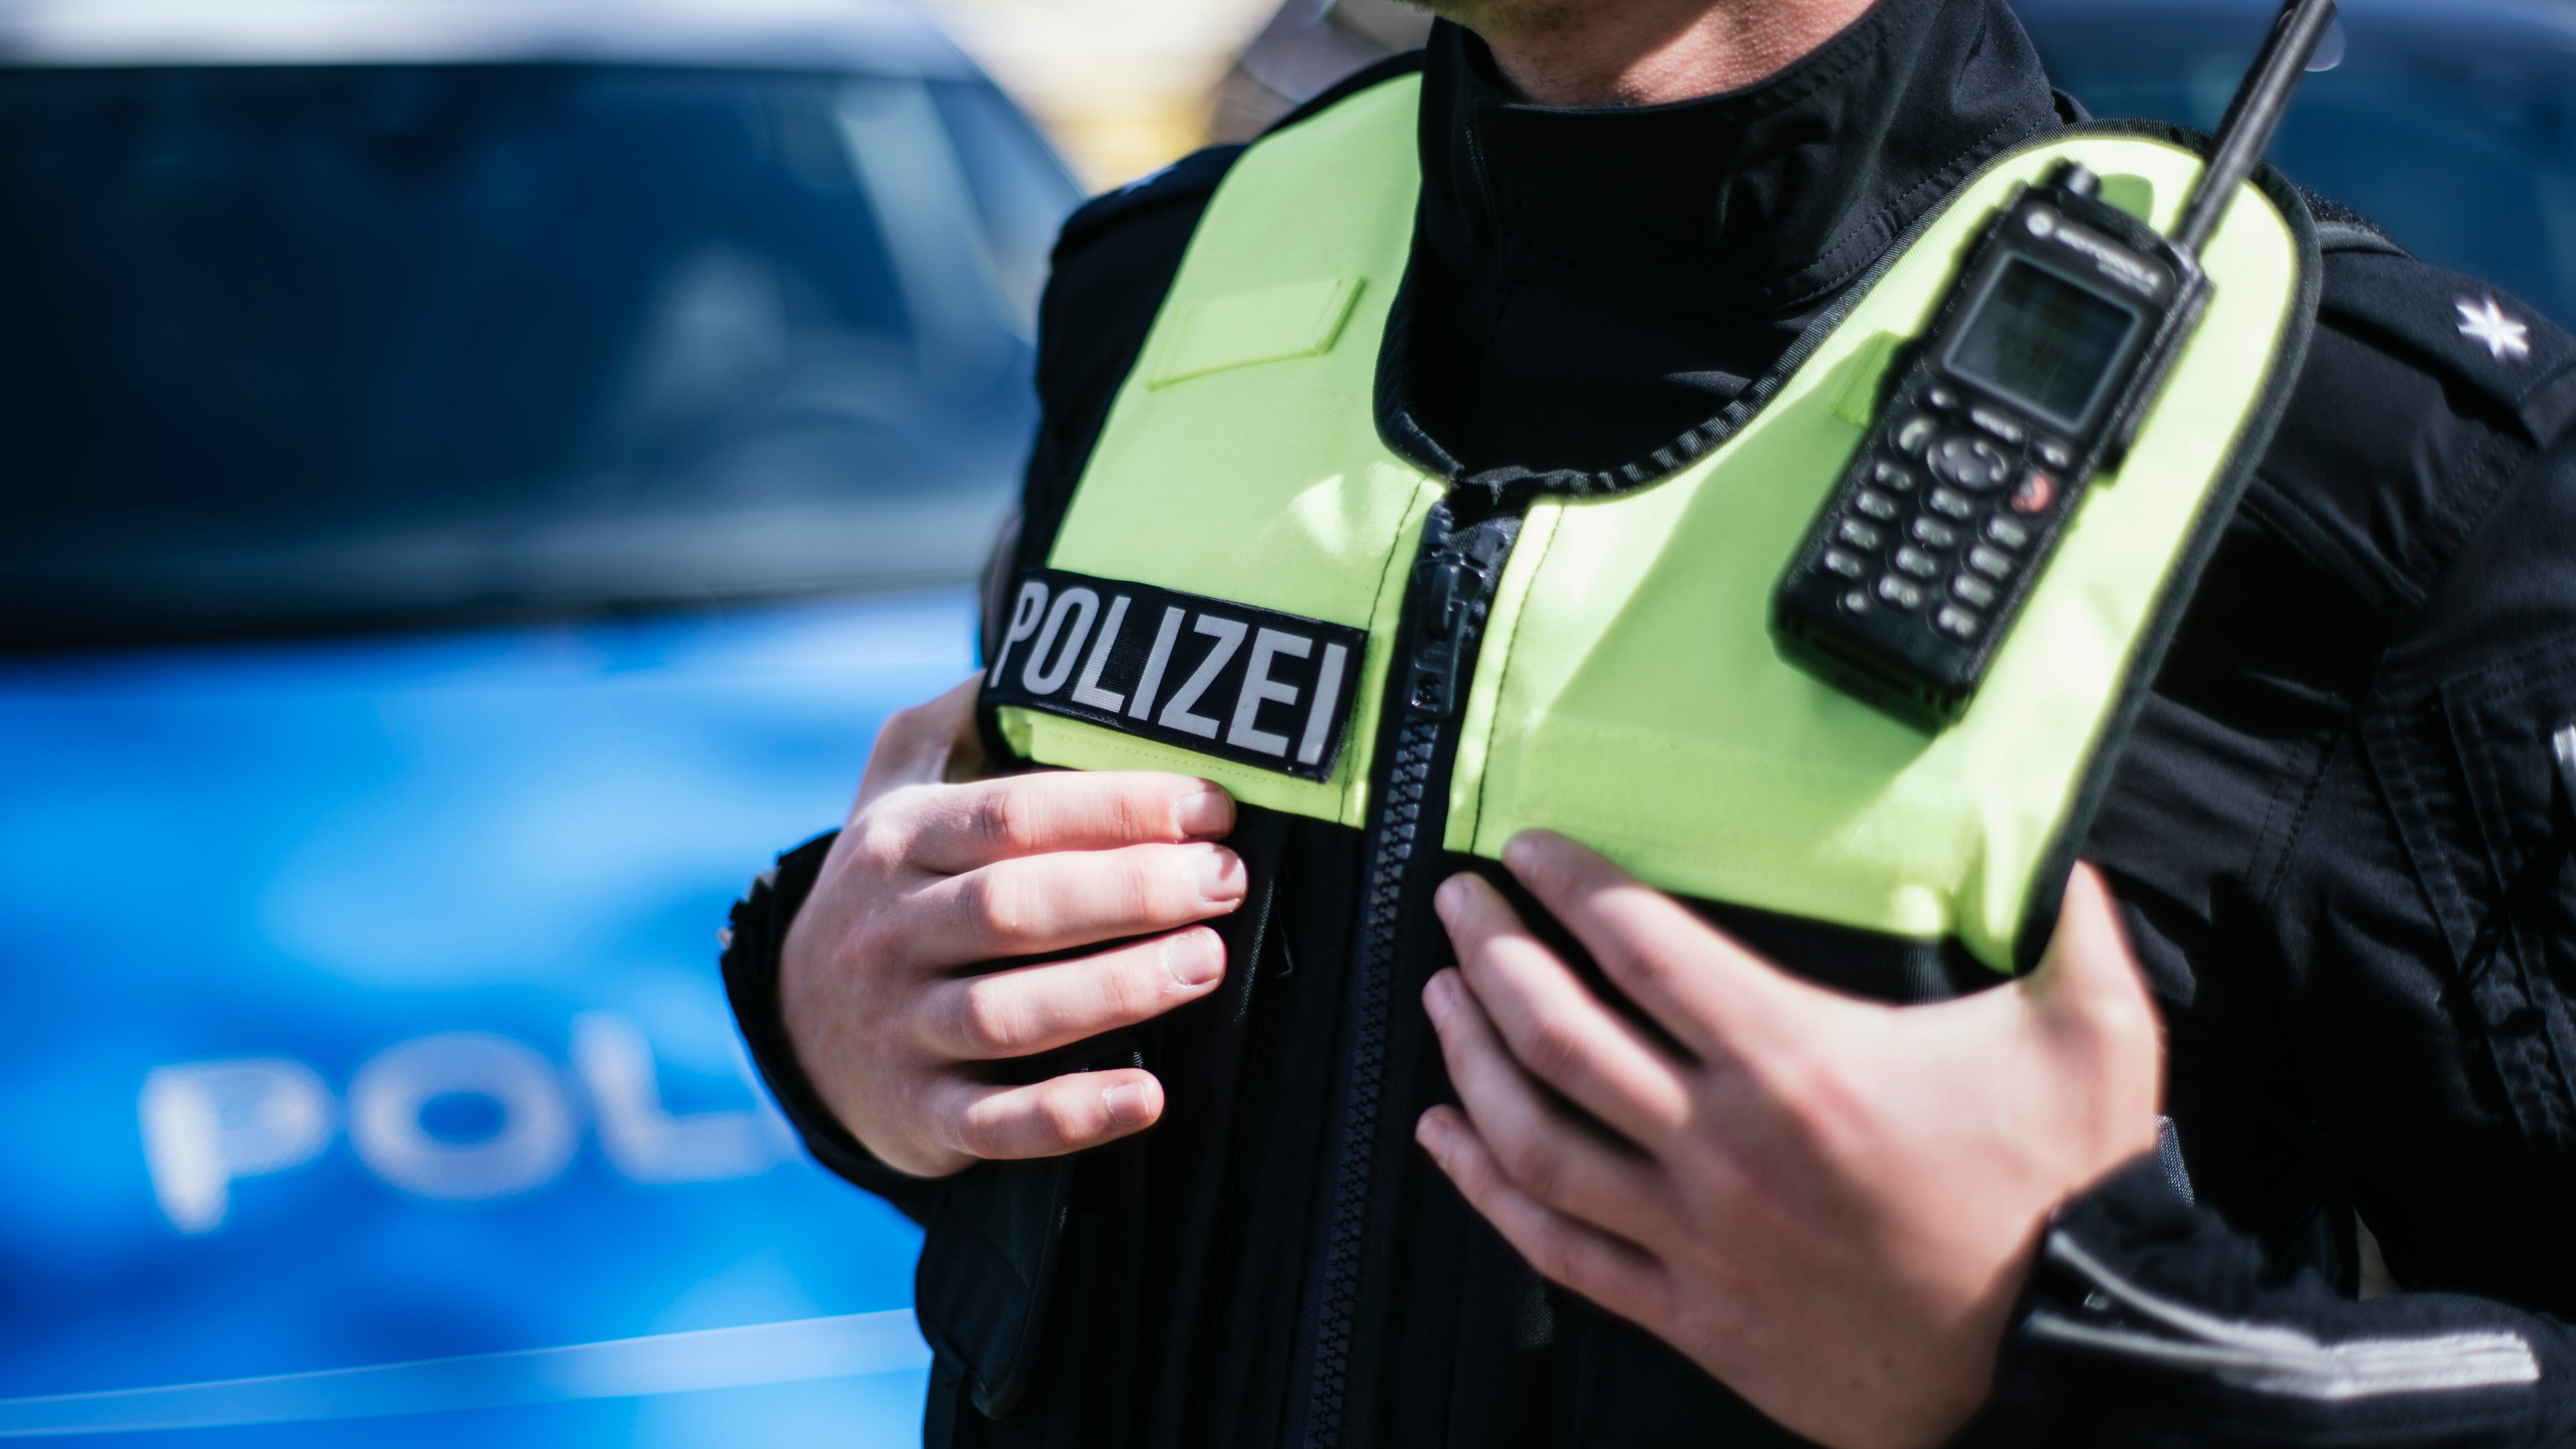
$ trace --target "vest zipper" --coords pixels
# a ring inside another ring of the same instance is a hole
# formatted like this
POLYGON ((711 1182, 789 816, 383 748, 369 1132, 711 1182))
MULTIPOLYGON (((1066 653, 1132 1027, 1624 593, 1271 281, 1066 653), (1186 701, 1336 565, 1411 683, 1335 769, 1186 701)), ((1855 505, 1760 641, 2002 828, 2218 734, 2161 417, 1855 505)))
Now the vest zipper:
POLYGON ((1482 493, 1452 495, 1433 508, 1409 579, 1379 744, 1381 761, 1369 815, 1351 999, 1349 1049, 1326 1228, 1302 1444, 1308 1449, 1339 1449, 1351 1387, 1351 1357, 1363 1286, 1385 1106, 1387 1053, 1405 947, 1436 882, 1446 825, 1448 784, 1458 741, 1457 722, 1469 689, 1493 593, 1522 521, 1517 514, 1494 514, 1482 493))

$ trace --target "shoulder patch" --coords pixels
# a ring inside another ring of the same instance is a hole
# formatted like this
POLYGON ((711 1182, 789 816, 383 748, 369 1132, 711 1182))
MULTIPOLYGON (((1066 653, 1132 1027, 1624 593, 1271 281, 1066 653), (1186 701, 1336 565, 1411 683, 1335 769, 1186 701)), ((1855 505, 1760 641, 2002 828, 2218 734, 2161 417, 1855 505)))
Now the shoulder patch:
POLYGON ((2576 414, 2575 337, 2506 292, 2474 278, 2440 269, 2399 253, 2354 250, 2331 253, 2325 263, 2322 312, 2345 325, 2396 342, 2422 363, 2480 392, 2520 419, 2535 441, 2550 438, 2576 414))

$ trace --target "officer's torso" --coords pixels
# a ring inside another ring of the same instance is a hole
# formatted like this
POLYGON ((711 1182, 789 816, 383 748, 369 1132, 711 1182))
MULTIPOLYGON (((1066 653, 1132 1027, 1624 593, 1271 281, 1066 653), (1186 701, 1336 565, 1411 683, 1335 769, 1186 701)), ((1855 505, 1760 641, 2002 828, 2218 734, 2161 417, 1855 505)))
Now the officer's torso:
MULTIPOLYGON (((1469 468, 1600 468, 1717 411, 1883 248, 1925 173, 1962 162, 2054 119, 2027 48, 1981 44, 1999 8, 1890 4, 1873 80, 1932 110, 1912 134, 1961 138, 1956 154, 1855 157, 1853 174, 1780 188, 1791 148, 1735 115, 1548 116, 1501 105, 1445 31, 1427 80, 1423 222, 1412 281, 1412 418, 1426 444, 1469 468), (1912 66, 1939 78, 1938 102, 1906 85, 1912 66), (1606 176, 1585 161, 1607 153, 1636 163, 1606 176), (1702 145, 1718 160, 1700 174, 1686 163, 1702 145), (1628 137, 1584 134, 1637 121, 1628 137)), ((1325 1207, 1346 1145, 1332 1132, 1361 991, 1348 975, 1365 860, 1356 828, 1251 811, 1241 844, 1264 885, 1256 919, 1232 924, 1238 974, 1220 999, 1149 1031, 1138 1045, 1173 1084, 1173 1118, 1142 1142, 1088 1159, 1076 1170, 1060 1278, 1024 1406, 998 1424, 960 1415, 959 1442, 1269 1443, 1311 1416, 1312 1296, 1339 1229, 1325 1207)), ((2097 837, 2177 1020, 2177 1108, 2212 1196, 2314 1254, 2333 1252, 2316 1173, 2304 1168, 2314 1093, 2261 1044, 2318 1009, 2284 965, 2352 871, 2282 817, 2284 808, 2369 812, 2357 768, 2330 744, 2400 608, 2335 613, 2357 589, 2259 517, 2236 526, 2097 837), (2268 969, 2213 983, 2206 964, 2233 955, 2268 969)), ((1400 1144, 1384 1152, 1399 1184, 1358 1268, 1382 1294, 1419 1308, 1379 1323, 1346 1354, 1378 1371, 1349 1383, 1351 1443, 1768 1443, 1760 1420, 1658 1345, 1540 1287, 1400 1144)), ((1218 168, 1213 157, 1076 221, 1049 311, 1049 430, 1033 473, 1024 561, 1045 558, 1111 395, 1136 364, 1144 327, 1218 168)), ((2332 338, 2282 447, 2320 453, 2354 386, 2390 388, 2414 408, 2449 411, 2421 367, 2332 338)), ((2410 939, 2438 959, 2438 925, 2411 909, 2397 831, 2375 818, 2346 833, 2389 845, 2386 916, 2371 962, 2410 939)), ((2466 533, 2448 498, 2475 484, 2417 446, 2420 533, 2466 533)), ((1390 1050, 1385 1118, 1407 1123, 1438 1078, 1416 1043, 1390 1050)), ((2462 1114, 2493 1111, 2467 1052, 2446 1040, 2419 1055, 2462 1114)), ((1760 946, 1829 957, 1837 944, 1750 919, 1729 919, 1760 946)), ((2492 473, 2511 466, 2484 418, 2444 453, 2492 473)), ((2385 1035, 2422 1034, 2432 991, 2382 1014, 2385 1035)), ((2369 1113, 2345 1112, 2340 1131, 2368 1133, 2369 1113)))

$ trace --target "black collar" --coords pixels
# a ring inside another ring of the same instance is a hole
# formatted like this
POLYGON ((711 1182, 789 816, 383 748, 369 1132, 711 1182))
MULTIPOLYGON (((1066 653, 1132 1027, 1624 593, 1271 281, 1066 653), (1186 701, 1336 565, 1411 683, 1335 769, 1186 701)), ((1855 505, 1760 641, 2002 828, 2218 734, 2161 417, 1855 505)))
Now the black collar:
POLYGON ((1483 41, 1447 22, 1436 26, 1427 56, 1422 134, 1426 236, 1449 263, 1499 268, 1509 275, 1620 289, 1651 288, 1659 301, 1762 311, 1814 300, 1851 281, 1915 220, 1995 152, 2055 122, 2053 99, 2037 57, 2016 21, 1998 0, 1883 0, 1849 28, 1783 72, 1743 90, 1660 106, 1547 107, 1514 100, 1483 41))
POLYGON ((1391 441, 1426 442, 1474 467, 1609 468, 1651 451, 1717 413, 1910 226, 1995 153, 2058 122, 2058 111, 2034 50, 2001 0, 1883 0, 1849 28, 1780 74, 1740 91, 1655 107, 1546 107, 1514 99, 1482 41, 1446 21, 1434 27, 1425 62, 1420 141, 1424 186, 1405 344, 1431 364, 1400 390, 1420 397, 1419 420, 1388 418, 1391 441))

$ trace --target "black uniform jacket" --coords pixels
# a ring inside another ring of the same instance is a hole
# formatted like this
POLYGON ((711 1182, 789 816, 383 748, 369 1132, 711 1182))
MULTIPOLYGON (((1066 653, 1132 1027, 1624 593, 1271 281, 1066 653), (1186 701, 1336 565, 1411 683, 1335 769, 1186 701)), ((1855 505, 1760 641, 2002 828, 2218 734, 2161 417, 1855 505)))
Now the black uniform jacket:
MULTIPOLYGON (((2507 295, 2410 259, 2352 214, 2319 200, 2324 309, 2292 406, 2189 609, 2091 832, 2170 1027, 2170 1147, 2064 1207, 2048 1236, 1977 1443, 2555 1443, 2576 1418, 2576 1268, 2576 822, 2551 737, 2576 719, 2576 465, 2559 425, 2576 407, 2576 344, 2507 295)), ((1235 840, 1254 876, 1221 993, 1090 1056, 1147 1062, 1168 1085, 1168 1119, 1147 1135, 1069 1162, 985 1166, 933 1184, 876 1165, 815 1101, 778 1024, 774 944, 814 876, 823 841, 788 855, 739 910, 727 978, 754 1054, 819 1158, 927 1224, 917 1301, 937 1354, 927 1426, 934 1445, 1770 1445, 1790 1438, 1647 1335, 1538 1283, 1408 1143, 1413 1116, 1446 1091, 1417 1000, 1441 948, 1427 931, 1374 1008, 1351 982, 1358 832, 1246 810, 1235 840), (1380 1166, 1366 1203, 1333 1197, 1354 1035, 1384 1031, 1380 1166), (1363 1270, 1332 1287, 1322 1265, 1329 1238, 1363 1270)), ((1924 212, 1994 152, 2071 118, 2001 0, 1884 0, 1841 37, 1750 91, 1664 107, 1565 111, 1513 103, 1479 42, 1454 28, 1343 89, 1423 66, 1422 199, 1405 372, 1381 422, 1409 454, 1462 480, 1615 467, 1714 415, 1924 212)), ((1231 149, 1216 148, 1088 205, 1065 228, 1044 310, 1039 383, 1044 402, 1016 558, 1039 560, 1231 149)), ((1883 961, 1816 931, 1712 908, 1709 914, 1796 967, 1858 992, 1905 994, 1883 961)))

